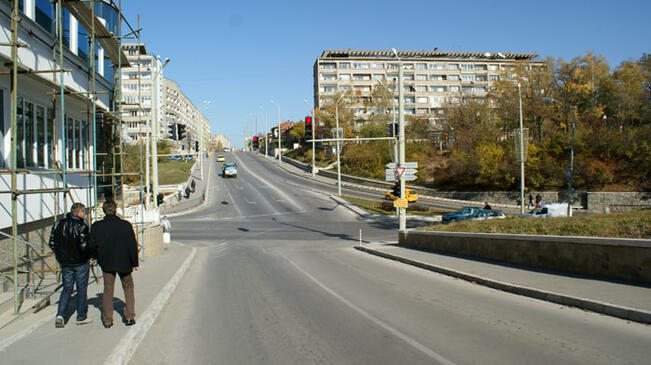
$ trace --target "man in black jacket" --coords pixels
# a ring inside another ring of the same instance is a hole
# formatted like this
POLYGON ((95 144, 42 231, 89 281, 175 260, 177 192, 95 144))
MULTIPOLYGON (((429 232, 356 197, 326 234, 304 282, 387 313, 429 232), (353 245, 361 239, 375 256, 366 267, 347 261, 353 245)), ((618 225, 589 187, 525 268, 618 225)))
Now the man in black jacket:
POLYGON ((48 245, 52 249, 61 268, 63 287, 59 300, 55 324, 56 328, 64 328, 66 311, 75 282, 77 287, 77 311, 76 324, 80 325, 93 322, 87 316, 88 307, 87 294, 87 289, 89 274, 89 260, 92 251, 89 249, 88 242, 89 231, 85 220, 85 206, 80 203, 74 203, 66 216, 56 222, 52 229, 48 245))
POLYGON ((135 324, 135 307, 134 286, 132 274, 132 270, 138 268, 138 250, 136 238, 131 223, 116 216, 116 205, 114 201, 105 201, 103 207, 105 218, 92 224, 90 238, 90 247, 97 252, 98 262, 103 272, 104 289, 102 300, 102 322, 107 329, 113 325, 113 296, 116 275, 119 275, 125 295, 126 306, 125 311, 125 319, 128 326, 135 324))

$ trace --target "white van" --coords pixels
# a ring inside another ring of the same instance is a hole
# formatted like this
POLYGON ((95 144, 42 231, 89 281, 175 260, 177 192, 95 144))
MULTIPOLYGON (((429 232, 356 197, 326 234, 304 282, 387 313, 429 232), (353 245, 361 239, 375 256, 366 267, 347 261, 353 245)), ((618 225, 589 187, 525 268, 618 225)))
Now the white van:
POLYGON ((567 216, 567 203, 553 203, 551 204, 544 204, 532 210, 530 213, 526 214, 520 215, 520 217, 534 217, 538 218, 545 217, 556 217, 567 216))

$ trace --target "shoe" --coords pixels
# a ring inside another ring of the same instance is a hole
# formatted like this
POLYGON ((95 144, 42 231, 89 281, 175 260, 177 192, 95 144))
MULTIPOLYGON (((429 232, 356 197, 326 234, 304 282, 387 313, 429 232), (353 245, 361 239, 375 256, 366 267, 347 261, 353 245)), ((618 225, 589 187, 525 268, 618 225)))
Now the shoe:
POLYGON ((108 329, 109 328, 113 325, 113 323, 107 324, 103 323, 103 326, 108 329))
POLYGON ((55 320, 55 327, 58 328, 64 328, 65 326, 64 318, 61 316, 57 316, 55 320))
POLYGON ((82 325, 92 323, 93 321, 92 319, 86 318, 86 319, 79 321, 81 320, 77 320, 76 322, 76 325, 82 325))
POLYGON ((136 320, 135 319, 131 319, 126 321, 126 326, 131 326, 136 324, 136 320))

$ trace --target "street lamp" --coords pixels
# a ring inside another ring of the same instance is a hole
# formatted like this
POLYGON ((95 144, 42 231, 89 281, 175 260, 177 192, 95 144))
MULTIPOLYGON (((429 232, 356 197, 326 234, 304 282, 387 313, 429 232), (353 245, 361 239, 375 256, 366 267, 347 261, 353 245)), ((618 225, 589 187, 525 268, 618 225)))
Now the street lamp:
MULTIPOLYGON (((402 62, 395 48, 391 48, 394 55, 398 60, 399 64, 399 72, 398 76, 399 80, 399 123, 398 146, 399 157, 398 162, 398 167, 403 167, 405 163, 405 137, 404 114, 404 104, 403 71, 402 62)), ((399 231, 406 231, 406 208, 399 208, 399 231)), ((400 197, 405 199, 405 186, 404 173, 399 175, 400 187, 400 197)))
POLYGON ((335 127, 336 135, 336 146, 337 168, 337 180, 338 192, 338 196, 342 196, 341 187, 341 178, 340 159, 340 155, 339 126, 338 109, 338 105, 341 100, 345 94, 343 92, 336 101, 335 105, 336 111, 335 115, 336 117, 336 129, 335 127))
POLYGON ((520 153, 520 196, 521 214, 525 213, 524 203, 525 181, 525 167, 524 144, 524 136, 522 108, 522 102, 521 85, 518 81, 517 88, 518 86, 519 104, 519 127, 520 131, 519 135, 520 153))
POLYGON ((281 134, 282 136, 281 129, 280 108, 278 104, 273 101, 275 100, 270 100, 271 103, 277 106, 278 110, 278 164, 281 165, 282 161, 282 154, 281 149, 282 151, 281 138, 282 140, 281 134))
MULTIPOLYGON (((312 140, 312 175, 314 178, 316 173, 315 156, 315 122, 316 124, 315 118, 314 107, 311 112, 312 116, 312 121, 311 126, 312 132, 311 130, 312 140)), ((304 103, 307 104, 307 99, 304 99, 304 103)))
POLYGON ((577 110, 576 106, 566 104, 558 101, 550 97, 542 97, 542 101, 548 104, 556 103, 572 110, 571 150, 570 151, 570 165, 567 171, 568 187, 568 202, 567 213, 568 217, 572 215, 571 205, 572 199, 572 186, 573 164, 574 148, 575 126, 575 118, 577 110))
POLYGON ((162 65, 157 71, 153 79, 156 84, 154 92, 156 93, 155 104, 156 102, 155 115, 155 123, 152 123, 153 130, 152 133, 152 139, 151 143, 152 147, 152 164, 153 186, 153 197, 154 207, 158 209, 158 196, 159 192, 158 175, 158 159, 157 144, 159 136, 159 115, 158 110, 160 106, 158 102, 158 83, 157 79, 159 75, 162 71, 164 67, 168 65, 170 61, 170 57, 166 57, 162 65))

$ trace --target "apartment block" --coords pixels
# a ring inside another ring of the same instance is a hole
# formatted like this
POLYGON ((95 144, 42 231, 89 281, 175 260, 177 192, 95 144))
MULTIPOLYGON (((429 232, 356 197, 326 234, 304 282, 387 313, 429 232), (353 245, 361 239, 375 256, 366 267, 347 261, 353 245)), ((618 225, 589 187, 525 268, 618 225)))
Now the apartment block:
POLYGON ((146 138, 147 134, 153 131, 158 131, 159 138, 163 137, 165 132, 163 123, 162 102, 162 90, 163 70, 162 63, 156 56, 148 53, 144 44, 140 43, 123 44, 122 48, 131 66, 122 68, 122 73, 121 77, 123 120, 126 124, 123 133, 124 138, 131 141, 139 141, 146 138), (153 123, 158 123, 155 130, 153 123))
MULTIPOLYGON (((403 64, 403 79, 405 115, 435 115, 441 113, 446 106, 460 103, 469 98, 483 100, 494 82, 507 75, 519 64, 524 64, 524 68, 543 67, 545 63, 536 60, 537 54, 527 53, 472 52, 434 51, 397 51, 398 55, 403 64)), ((399 66, 398 60, 391 50, 349 50, 325 50, 314 64, 314 103, 316 107, 332 101, 335 94, 339 92, 352 92, 354 99, 355 115, 360 118, 380 111, 368 110, 364 103, 369 99, 374 88, 381 83, 386 83, 389 91, 393 93, 396 105, 398 101, 398 89, 397 85, 399 66)))
POLYGON ((187 150, 194 149, 197 142, 202 141, 201 145, 206 148, 211 144, 210 123, 203 114, 190 100, 181 90, 180 86, 172 80, 165 78, 163 80, 164 99, 162 100, 163 128, 166 134, 170 125, 175 124, 181 124, 186 126, 187 138, 179 142, 182 150, 187 150))

